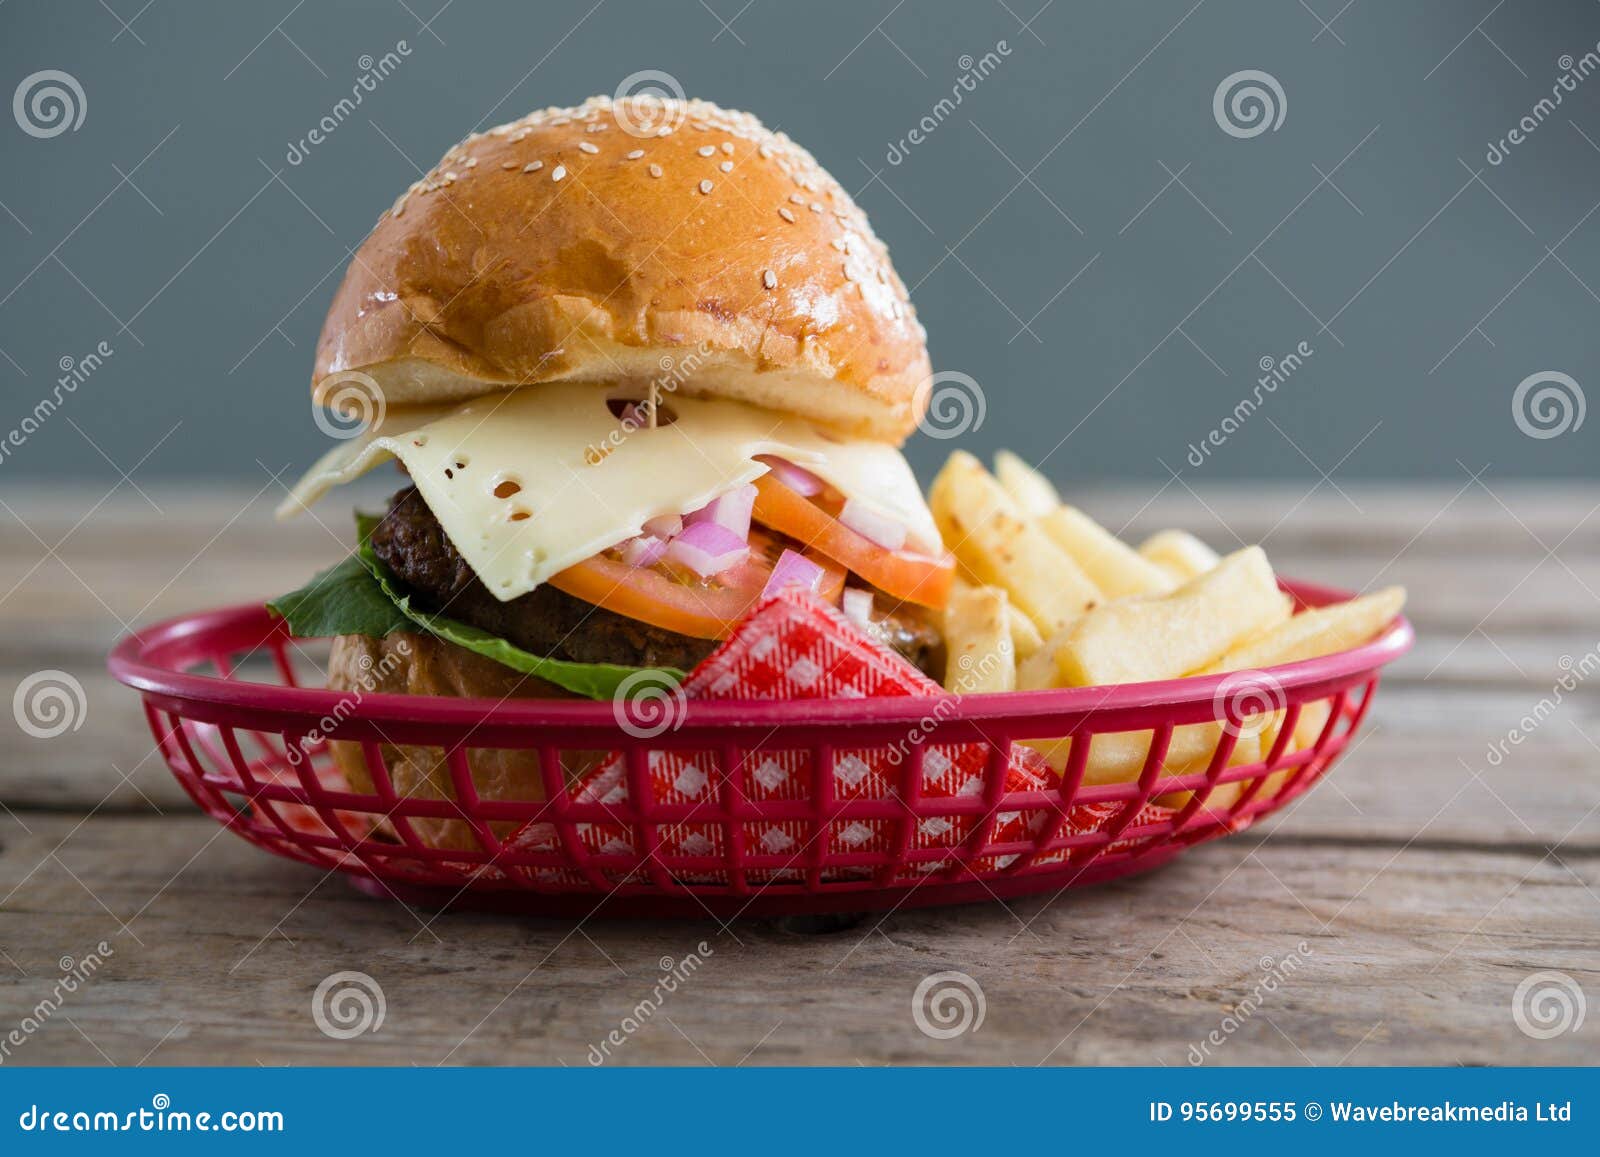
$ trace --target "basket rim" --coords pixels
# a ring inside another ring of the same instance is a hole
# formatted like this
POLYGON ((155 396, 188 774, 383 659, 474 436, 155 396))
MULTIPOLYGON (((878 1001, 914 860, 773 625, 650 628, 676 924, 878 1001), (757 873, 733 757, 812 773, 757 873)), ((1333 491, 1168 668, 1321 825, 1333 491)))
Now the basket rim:
MULTIPOLYGON (((199 640, 219 635, 263 647, 273 638, 292 639, 262 603, 245 603, 169 618, 118 640, 108 656, 107 669, 116 680, 145 694, 180 700, 317 718, 348 702, 348 693, 320 687, 293 687, 192 672, 177 666, 201 660, 192 647, 199 640)), ((960 696, 952 717, 980 723, 986 720, 1023 720, 1069 714, 1096 716, 1150 708, 1211 705, 1220 686, 1236 672, 1139 683, 960 696)), ((367 693, 354 714, 371 722, 524 727, 587 727, 616 725, 611 701, 548 699, 505 700, 367 693)), ((915 722, 927 715, 927 697, 885 697, 880 699, 768 701, 687 701, 681 724, 717 727, 773 727, 787 725, 915 722)), ((1286 693, 1306 686, 1349 683, 1370 674, 1408 651, 1416 638, 1410 623, 1402 614, 1371 642, 1325 656, 1264 668, 1286 693)), ((1356 597, 1347 591, 1306 582, 1282 579, 1280 586, 1310 607, 1322 606, 1356 597)))

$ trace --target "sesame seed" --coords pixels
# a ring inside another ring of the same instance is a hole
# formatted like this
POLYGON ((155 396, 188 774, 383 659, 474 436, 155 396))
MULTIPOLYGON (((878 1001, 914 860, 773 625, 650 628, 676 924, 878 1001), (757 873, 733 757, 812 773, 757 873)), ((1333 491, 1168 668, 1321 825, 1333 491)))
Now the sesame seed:
POLYGON ((658 178, 663 175, 663 171, 660 165, 652 163, 649 167, 648 171, 652 178, 658 178))
POLYGON ((626 159, 632 160, 641 158, 644 154, 644 150, 640 149, 635 149, 626 154, 626 159))
POLYGON ((446 183, 452 183, 458 179, 457 174, 453 171, 447 171, 442 175, 446 183))
POLYGON ((789 198, 788 198, 791 203, 802 205, 806 204, 805 198, 797 194, 790 194, 789 198))
POLYGON ((823 208, 821 204, 817 202, 811 202, 807 207, 814 213, 821 213, 823 208))
POLYGON ((719 168, 722 172, 727 173, 732 171, 734 167, 734 163, 726 160, 720 163, 719 168))
POLYGON ((597 154, 599 151, 598 147, 591 143, 583 140, 579 145, 580 150, 588 154, 597 154))
POLYGON ((786 222, 794 223, 796 218, 792 211, 785 207, 780 207, 778 213, 786 222))
POLYGON ((476 166, 478 162, 476 157, 468 157, 465 163, 465 167, 470 169, 476 166))
POLYGON ((557 165, 552 172, 552 180, 558 182, 566 176, 567 172, 566 168, 562 165, 557 165))
POLYGON ((762 276, 763 284, 769 290, 777 288, 777 279, 775 273, 770 268, 764 271, 762 276))
POLYGON ((730 155, 734 152, 734 144, 730 141, 724 141, 720 146, 723 152, 730 155))
POLYGON ((536 160, 522 167, 522 172, 526 173, 530 173, 538 171, 543 168, 543 161, 536 160))
POLYGON ((674 130, 673 126, 669 124, 670 125, 664 125, 658 129, 656 135, 659 137, 665 137, 671 135, 674 130))
POLYGON ((843 275, 846 281, 854 281, 855 279, 854 274, 848 262, 843 264, 842 269, 843 275))
POLYGON ((502 162, 501 167, 502 170, 510 170, 518 168, 518 164, 513 161, 502 162))
POLYGON ((710 193, 714 186, 712 181, 708 180, 701 180, 698 186, 699 192, 704 195, 710 193))
POLYGON ((706 145, 697 150, 698 155, 705 157, 713 156, 716 150, 715 146, 710 145, 706 145))

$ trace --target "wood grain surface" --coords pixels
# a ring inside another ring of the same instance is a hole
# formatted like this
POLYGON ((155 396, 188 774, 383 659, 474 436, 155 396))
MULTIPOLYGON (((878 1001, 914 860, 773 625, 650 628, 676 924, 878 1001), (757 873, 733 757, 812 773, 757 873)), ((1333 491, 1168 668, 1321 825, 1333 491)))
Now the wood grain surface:
POLYGON ((778 1064, 1592 1063, 1600 1058, 1600 1008, 1578 1030, 1543 1039, 1519 1029, 1512 1002, 1519 983, 1545 969, 1565 974, 1591 1004, 1600 998, 1600 686, 1557 682, 1600 648, 1600 500, 1593 487, 1510 486, 1466 476, 1455 486, 1132 490, 1075 493, 1078 502, 1132 539, 1171 524, 1191 528, 1220 548, 1260 540, 1282 574, 1351 588, 1406 583, 1420 643, 1383 684, 1366 734, 1326 781, 1284 814, 1142 877, 1025 901, 838 920, 678 923, 563 922, 421 912, 357 895, 343 880, 254 850, 191 809, 152 747, 134 694, 104 675, 103 653, 124 629, 170 615, 289 590, 338 555, 349 533, 339 501, 282 527, 269 518, 281 488, 263 474, 263 490, 13 491, 0 495, 0 691, 43 669, 67 670, 84 686, 87 706, 75 731, 34 739, 7 720, 0 758, 0 1035, 12 1064, 580 1064, 651 995, 664 963, 700 953, 701 967, 611 1048, 607 1063, 778 1064), (311 1012, 317 984, 340 970, 362 970, 382 986, 383 1026, 344 1041, 320 1032, 311 1012), (947 1040, 923 1034, 911 1013, 917 983, 946 969, 969 973, 984 994, 982 1027, 947 1040), (66 957, 79 963, 103 941, 109 951, 94 978, 46 1009, 66 957))

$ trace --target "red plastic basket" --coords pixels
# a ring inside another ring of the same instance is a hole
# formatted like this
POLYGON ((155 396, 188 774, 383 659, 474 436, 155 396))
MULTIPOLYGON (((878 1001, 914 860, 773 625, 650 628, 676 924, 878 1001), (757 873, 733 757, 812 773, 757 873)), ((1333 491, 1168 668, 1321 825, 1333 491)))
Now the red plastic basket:
MULTIPOLYGON (((354 707, 344 693, 301 684, 300 670, 313 666, 281 623, 260 606, 245 605, 168 620, 120 641, 108 660, 113 676, 140 691, 156 743, 180 783, 203 810, 253 843, 290 858, 349 875, 359 889, 428 907, 462 906, 555 915, 717 916, 853 911, 998 899, 1101 881, 1161 865, 1190 845, 1238 830, 1307 791, 1348 745, 1372 703, 1381 667, 1410 648, 1413 629, 1399 618, 1374 642, 1335 655, 1273 668, 1268 674, 1283 715, 1259 761, 1230 766, 1241 729, 1223 675, 1102 688, 976 695, 953 700, 936 724, 937 744, 981 744, 987 752, 981 790, 934 797, 922 790, 929 743, 905 747, 907 730, 928 727, 930 699, 907 698, 785 702, 691 701, 671 732, 642 738, 622 730, 610 703, 557 700, 485 700, 367 694, 354 707), (536 751, 544 799, 480 799, 468 753, 491 748, 536 751), (744 771, 760 752, 807 752, 816 788, 804 801, 752 798, 744 771), (455 799, 419 798, 396 792, 384 754, 388 743, 439 748, 455 799), (902 748, 889 798, 841 798, 834 786, 835 751, 902 748), (693 809, 657 798, 648 770, 651 751, 694 751, 715 789, 693 809), (1150 732, 1138 775, 1113 783, 1086 783, 1093 738, 1117 732, 1150 732), (1072 737, 1064 763, 1043 789, 1017 791, 1007 771, 1015 744, 1072 737), (628 787, 625 800, 600 801, 567 783, 576 752, 620 752, 628 787), (360 744, 374 791, 356 793, 334 778, 326 737, 360 744), (430 846, 412 828, 417 819, 458 821, 475 837, 466 848, 430 846), (1216 733, 1203 758, 1168 767, 1176 730, 1199 724, 1216 733), (714 831, 713 852, 675 847, 662 835, 690 820, 714 831), (749 834, 775 822, 808 835, 791 850, 772 852, 749 834), (887 837, 863 852, 837 837, 851 824, 873 825, 887 837), (549 838, 535 846, 511 845, 503 836, 524 821, 548 825, 549 838), (598 848, 585 834, 601 828, 633 836, 598 848), (939 847, 918 836, 931 823, 957 834, 939 847), (246 678, 247 660, 272 664, 265 678, 246 678)), ((1325 587, 1285 583, 1301 605, 1324 605, 1350 596, 1325 587)))

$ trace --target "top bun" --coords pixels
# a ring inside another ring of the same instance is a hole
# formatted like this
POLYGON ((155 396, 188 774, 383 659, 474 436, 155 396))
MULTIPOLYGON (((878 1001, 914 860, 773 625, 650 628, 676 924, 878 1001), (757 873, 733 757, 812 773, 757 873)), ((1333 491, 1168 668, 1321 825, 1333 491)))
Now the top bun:
POLYGON ((930 369, 924 333, 884 247, 851 197, 805 150, 750 116, 701 101, 640 97, 590 99, 576 108, 543 110, 462 141, 394 203, 356 253, 330 308, 317 348, 312 397, 321 403, 345 396, 355 370, 372 378, 387 405, 445 403, 542 382, 651 380, 669 372, 683 393, 732 398, 806 417, 852 434, 899 443, 921 417, 930 369))

